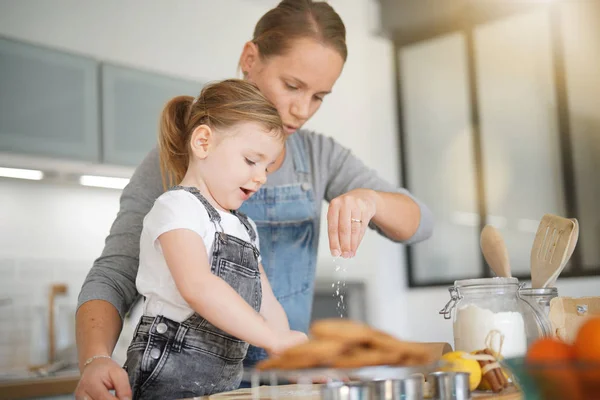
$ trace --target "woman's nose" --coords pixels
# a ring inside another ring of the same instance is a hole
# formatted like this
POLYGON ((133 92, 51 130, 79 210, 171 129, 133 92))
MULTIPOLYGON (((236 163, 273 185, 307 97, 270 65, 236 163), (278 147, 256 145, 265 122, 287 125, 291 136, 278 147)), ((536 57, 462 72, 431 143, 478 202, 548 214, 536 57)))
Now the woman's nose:
POLYGON ((309 115, 310 103, 310 99, 302 98, 298 99, 293 103, 290 111, 294 118, 295 118, 302 124, 308 119, 309 115))

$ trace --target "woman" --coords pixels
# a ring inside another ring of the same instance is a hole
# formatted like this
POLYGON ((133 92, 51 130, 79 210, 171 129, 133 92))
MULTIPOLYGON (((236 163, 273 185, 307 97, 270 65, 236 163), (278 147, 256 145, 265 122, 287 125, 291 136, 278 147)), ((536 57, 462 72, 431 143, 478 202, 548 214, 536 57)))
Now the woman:
MULTIPOLYGON (((430 211, 403 189, 398 189, 381 179, 344 148, 330 138, 300 129, 316 112, 340 75, 347 56, 344 25, 339 16, 328 4, 309 0, 284 0, 260 19, 255 28, 253 39, 244 46, 239 65, 245 78, 254 83, 276 107, 285 125, 288 136, 284 150, 273 166, 267 183, 239 209, 257 222, 263 265, 275 295, 287 313, 291 329, 307 332, 309 323, 313 292, 322 199, 330 201, 327 217, 330 251, 333 256, 353 257, 368 226, 395 241, 414 244, 431 236, 433 222, 430 211)), ((77 315, 77 339, 82 376, 76 394, 77 398, 98 399, 110 398, 107 390, 115 388, 118 399, 130 398, 131 392, 125 371, 109 357, 119 336, 121 319, 137 297, 135 278, 138 266, 139 242, 143 218, 163 191, 157 151, 149 154, 136 171, 121 197, 121 209, 112 227, 101 256, 95 263, 82 288, 77 315)), ((249 367, 265 356, 265 351, 250 347, 244 364, 249 367)))

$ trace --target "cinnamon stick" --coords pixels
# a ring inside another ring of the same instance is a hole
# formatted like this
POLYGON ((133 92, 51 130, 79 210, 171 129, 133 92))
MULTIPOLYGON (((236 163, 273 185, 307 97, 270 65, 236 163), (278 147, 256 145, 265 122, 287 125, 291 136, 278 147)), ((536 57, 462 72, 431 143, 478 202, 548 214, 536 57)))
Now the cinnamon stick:
MULTIPOLYGON (((496 378, 503 389, 504 388, 508 387, 508 382, 501 368, 499 366, 498 368, 494 368, 491 372, 495 373, 496 378)), ((484 353, 491 356, 495 358, 491 350, 487 348, 483 350, 484 353)))
MULTIPOLYGON (((503 385, 501 381, 500 381, 495 373, 495 369, 491 369, 483 374, 482 378, 488 383, 494 393, 497 393, 503 390, 503 385)), ((479 364, 482 369, 486 366, 492 363, 492 361, 486 360, 477 360, 479 364)), ((486 354, 485 351, 477 351, 476 354, 481 355, 486 354)))

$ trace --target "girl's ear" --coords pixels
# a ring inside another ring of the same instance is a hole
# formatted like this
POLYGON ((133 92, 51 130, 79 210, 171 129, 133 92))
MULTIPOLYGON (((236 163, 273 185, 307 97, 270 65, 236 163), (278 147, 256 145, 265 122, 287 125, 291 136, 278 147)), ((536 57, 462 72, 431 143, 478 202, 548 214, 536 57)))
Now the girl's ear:
POLYGON ((250 73, 258 60, 259 60, 259 51, 257 45, 251 41, 248 41, 244 46, 240 60, 240 67, 245 79, 250 73))
POLYGON ((200 125, 193 130, 190 141, 191 140, 190 144, 192 152, 194 156, 200 159, 204 159, 207 157, 210 150, 214 144, 215 139, 214 134, 212 130, 209 126, 205 125, 200 125))

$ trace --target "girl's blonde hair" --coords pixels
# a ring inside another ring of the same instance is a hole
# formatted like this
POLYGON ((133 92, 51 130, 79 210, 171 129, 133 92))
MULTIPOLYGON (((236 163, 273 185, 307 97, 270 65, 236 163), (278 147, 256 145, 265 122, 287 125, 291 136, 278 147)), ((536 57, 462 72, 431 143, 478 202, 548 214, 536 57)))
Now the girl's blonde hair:
POLYGON ((275 137, 284 142, 285 137, 283 124, 275 106, 266 99, 254 84, 247 81, 236 79, 230 79, 206 85, 197 98, 189 96, 179 96, 170 100, 163 109, 160 122, 159 141, 159 157, 164 190, 180 182, 186 173, 189 164, 191 151, 190 140, 192 132, 199 126, 204 124, 213 129, 220 130, 230 128, 239 123, 246 122, 254 122, 263 126, 266 132, 272 133, 275 137))

